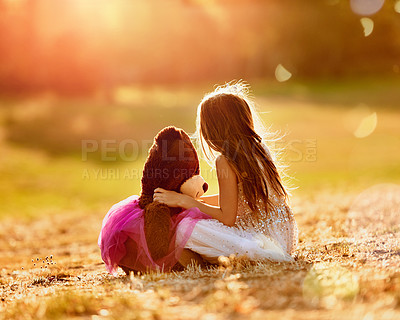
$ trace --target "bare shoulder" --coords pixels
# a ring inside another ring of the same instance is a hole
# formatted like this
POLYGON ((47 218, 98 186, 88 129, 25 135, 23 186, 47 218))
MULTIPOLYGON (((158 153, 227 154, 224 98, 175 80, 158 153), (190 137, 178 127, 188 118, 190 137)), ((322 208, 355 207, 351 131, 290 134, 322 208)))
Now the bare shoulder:
POLYGON ((221 155, 220 155, 216 158, 215 162, 217 170, 219 168, 223 169, 224 168, 231 168, 231 167, 228 161, 225 156, 221 155))
POLYGON ((236 180, 236 175, 233 169, 227 159, 223 155, 219 155, 216 159, 216 164, 217 174, 219 178, 225 178, 232 179, 236 180))

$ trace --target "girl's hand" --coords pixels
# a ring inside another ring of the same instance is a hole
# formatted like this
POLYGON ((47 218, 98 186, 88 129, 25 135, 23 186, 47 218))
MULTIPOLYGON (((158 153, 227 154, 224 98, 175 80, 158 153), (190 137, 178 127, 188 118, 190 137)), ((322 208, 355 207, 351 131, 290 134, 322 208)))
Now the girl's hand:
POLYGON ((187 209, 191 207, 191 200, 192 200, 196 201, 192 198, 186 195, 172 191, 167 190, 160 188, 158 188, 154 190, 153 200, 171 207, 181 207, 187 209))

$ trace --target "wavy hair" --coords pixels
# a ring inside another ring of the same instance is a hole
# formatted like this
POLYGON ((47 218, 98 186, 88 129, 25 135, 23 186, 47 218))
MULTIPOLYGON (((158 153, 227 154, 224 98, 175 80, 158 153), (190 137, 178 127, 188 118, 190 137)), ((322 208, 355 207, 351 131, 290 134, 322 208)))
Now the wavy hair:
POLYGON ((213 161, 218 153, 222 155, 227 159, 237 176, 239 182, 242 182, 244 196, 252 212, 257 212, 256 208, 260 200, 264 203, 267 210, 271 204, 268 187, 269 186, 279 195, 286 199, 288 195, 283 185, 276 166, 268 149, 263 142, 262 134, 256 133, 263 127, 254 109, 253 104, 249 97, 249 88, 244 82, 237 82, 218 87, 212 92, 205 95, 198 107, 197 113, 196 136, 200 143, 202 151, 209 161, 213 161))

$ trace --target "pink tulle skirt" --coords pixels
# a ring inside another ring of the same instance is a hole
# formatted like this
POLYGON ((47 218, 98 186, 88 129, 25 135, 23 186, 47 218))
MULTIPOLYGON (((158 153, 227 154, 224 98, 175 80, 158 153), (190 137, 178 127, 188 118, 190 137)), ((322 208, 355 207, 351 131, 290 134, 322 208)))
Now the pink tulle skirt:
POLYGON ((98 241, 102 257, 108 271, 116 276, 118 265, 121 260, 127 253, 125 247, 125 243, 128 238, 132 239, 136 243, 136 248, 135 252, 128 252, 131 257, 130 261, 134 261, 134 265, 130 266, 132 269, 143 272, 151 270, 169 271, 178 261, 187 241, 190 237, 194 227, 199 220, 211 218, 196 208, 191 208, 171 217, 171 224, 168 254, 164 257, 155 261, 152 258, 147 246, 144 229, 144 210, 139 207, 139 197, 134 195, 114 205, 106 215, 103 221, 101 230, 98 241), (179 236, 179 243, 176 243, 176 233, 178 224, 185 218, 189 218, 184 231, 184 234, 179 236))

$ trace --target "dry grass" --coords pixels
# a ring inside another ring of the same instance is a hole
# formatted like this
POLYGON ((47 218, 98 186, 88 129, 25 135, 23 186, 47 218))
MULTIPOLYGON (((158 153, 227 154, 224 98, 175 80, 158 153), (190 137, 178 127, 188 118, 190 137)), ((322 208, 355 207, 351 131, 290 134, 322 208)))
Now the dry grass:
POLYGON ((302 319, 392 319, 400 317, 400 259, 399 230, 387 228, 379 232, 355 234, 354 228, 349 230, 349 209, 355 206, 352 201, 357 197, 338 195, 324 196, 313 200, 300 198, 293 204, 301 232, 301 239, 294 263, 251 262, 243 258, 234 257, 222 259, 220 265, 203 269, 198 266, 191 266, 182 272, 164 273, 152 273, 126 277, 122 272, 115 278, 105 272, 96 243, 96 239, 100 226, 102 215, 91 215, 83 219, 76 216, 59 216, 37 220, 33 223, 17 224, 12 220, 5 221, 1 226, 1 235, 7 230, 8 239, 1 238, 0 275, 1 319, 60 319, 64 318, 103 319, 266 319, 279 317, 302 319), (67 225, 67 231, 59 232, 67 225))
MULTIPOLYGON (((292 203, 300 231, 300 240, 295 263, 250 262, 242 258, 220 260, 222 265, 202 269, 195 265, 180 273, 151 273, 128 278, 121 272, 117 278, 107 274, 97 247, 97 238, 105 212, 116 201, 140 191, 140 176, 124 178, 122 173, 133 169, 141 173, 144 157, 126 162, 100 163, 95 159, 84 162, 78 153, 81 139, 120 139, 128 137, 143 142, 150 140, 162 126, 174 124, 192 132, 194 128, 195 108, 204 91, 194 90, 190 96, 181 98, 174 102, 163 94, 151 92, 134 103, 109 106, 104 102, 60 101, 51 97, 40 100, 13 101, 0 103, 0 195, 0 319, 216 319, 400 319, 400 190, 394 185, 383 185, 361 192, 367 186, 384 182, 399 182, 399 133, 398 92, 397 85, 364 88, 364 83, 356 87, 329 85, 314 88, 301 85, 262 93, 270 85, 261 83, 255 94, 264 120, 283 132, 289 131, 282 142, 287 151, 286 157, 299 190, 294 191, 292 203), (377 112, 378 124, 375 131, 364 139, 355 138, 354 133, 364 114, 356 114, 360 102, 368 103, 369 112, 377 112), (316 160, 306 158, 309 139, 315 142, 316 160), (96 178, 95 173, 100 171, 110 174, 96 178), (45 150, 60 153, 57 157, 50 156, 45 150), (83 179, 84 170, 89 171, 90 179, 83 179), (116 178, 114 172, 120 172, 122 177, 116 178)), ((210 193, 217 190, 216 177, 203 170, 202 174, 210 184, 210 193)))

